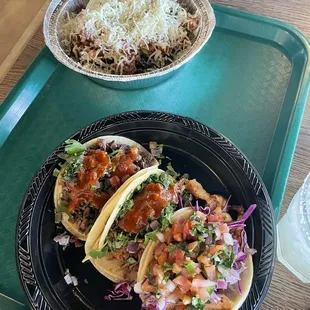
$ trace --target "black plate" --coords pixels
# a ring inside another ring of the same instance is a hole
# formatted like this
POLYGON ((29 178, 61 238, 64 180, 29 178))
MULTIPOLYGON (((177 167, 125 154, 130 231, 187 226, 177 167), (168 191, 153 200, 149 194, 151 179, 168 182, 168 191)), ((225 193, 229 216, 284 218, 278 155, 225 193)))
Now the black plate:
MULTIPOLYGON (((231 193, 233 202, 248 206, 256 202, 257 207, 247 223, 248 244, 259 252, 253 257, 254 267, 254 276, 251 291, 241 309, 258 309, 269 287, 273 271, 275 254, 275 228, 270 199, 263 183, 257 172, 240 151, 226 138, 214 130, 191 119, 171 114, 158 112, 139 111, 125 113, 102 119, 78 131, 71 138, 84 142, 97 136, 113 134, 129 137, 146 146, 151 139, 164 144, 164 154, 170 157, 174 168, 181 173, 188 173, 202 183, 205 188, 212 193, 220 193, 227 197, 231 193)), ((57 154, 63 151, 64 143, 50 155, 31 181, 20 211, 17 228, 16 245, 17 266, 23 287, 33 309, 125 309, 141 309, 137 296, 133 301, 105 301, 104 296, 113 284, 96 271, 90 263, 82 264, 81 261, 84 256, 83 248, 68 247, 64 252, 52 239, 57 233, 54 221, 54 208, 52 196, 55 182, 52 172, 59 162, 57 154), (66 284, 63 277, 66 267, 79 281, 79 285, 75 287, 66 284)))

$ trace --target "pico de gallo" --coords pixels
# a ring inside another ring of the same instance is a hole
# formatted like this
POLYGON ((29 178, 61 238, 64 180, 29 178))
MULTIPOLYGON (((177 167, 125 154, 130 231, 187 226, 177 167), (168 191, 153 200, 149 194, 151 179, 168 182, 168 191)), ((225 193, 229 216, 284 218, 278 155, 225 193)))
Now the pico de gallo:
POLYGON ((161 237, 157 242, 148 271, 143 280, 135 284, 134 291, 140 295, 144 309, 197 309, 201 310, 208 309, 232 309, 233 303, 225 294, 226 289, 237 290, 241 295, 240 281, 242 274, 247 267, 245 261, 247 255, 252 255, 256 251, 247 247, 246 233, 244 229, 246 220, 257 206, 252 204, 245 213, 241 206, 236 207, 228 205, 228 201, 220 199, 219 196, 213 196, 204 191, 201 185, 195 180, 185 180, 185 189, 198 196, 209 200, 208 206, 200 207, 198 200, 191 206, 186 207, 193 209, 190 217, 182 215, 181 209, 178 213, 177 219, 171 226, 166 228, 161 237), (233 209, 237 214, 237 220, 233 220, 229 213, 233 209))

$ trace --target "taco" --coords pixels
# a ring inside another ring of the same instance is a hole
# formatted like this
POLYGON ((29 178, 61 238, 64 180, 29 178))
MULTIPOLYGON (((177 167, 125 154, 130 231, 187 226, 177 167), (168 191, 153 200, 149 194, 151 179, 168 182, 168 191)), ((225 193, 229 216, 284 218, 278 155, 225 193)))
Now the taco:
MULTIPOLYGON (((177 305, 179 309, 224 310, 234 310, 239 309, 249 293, 252 281, 253 273, 252 255, 256 252, 248 247, 244 228, 246 220, 253 211, 257 205, 251 205, 245 213, 241 206, 231 207, 226 203, 222 207, 213 205, 213 210, 209 207, 200 207, 198 202, 193 206, 185 207, 175 212, 171 219, 170 233, 166 232, 165 238, 148 244, 141 258, 137 279, 135 286, 135 292, 139 294, 145 309, 175 309, 177 305), (233 221, 229 213, 231 209, 238 213, 237 221, 233 221)), ((191 192, 199 193, 189 186, 189 182, 196 185, 200 184, 195 180, 185 182, 187 189, 191 188, 191 192)))
POLYGON ((81 240, 85 241, 88 233, 95 222, 104 206, 119 189, 124 188, 130 183, 131 179, 144 173, 143 169, 154 166, 158 167, 158 162, 146 149, 136 142, 127 138, 119 136, 103 136, 91 140, 83 144, 73 140, 66 140, 65 152, 59 155, 65 162, 62 166, 61 170, 55 172, 58 174, 54 191, 55 217, 56 224, 61 222, 64 226, 72 235, 81 240))
POLYGON ((169 226, 171 217, 177 207, 178 201, 178 196, 176 190, 176 182, 171 176, 162 170, 149 168, 145 170, 144 174, 132 180, 129 186, 123 190, 121 194, 111 199, 96 221, 89 234, 85 244, 86 259, 90 259, 97 270, 114 282, 130 280, 136 280, 138 267, 142 253, 150 240, 157 240, 156 235, 160 236, 167 226, 169 226))

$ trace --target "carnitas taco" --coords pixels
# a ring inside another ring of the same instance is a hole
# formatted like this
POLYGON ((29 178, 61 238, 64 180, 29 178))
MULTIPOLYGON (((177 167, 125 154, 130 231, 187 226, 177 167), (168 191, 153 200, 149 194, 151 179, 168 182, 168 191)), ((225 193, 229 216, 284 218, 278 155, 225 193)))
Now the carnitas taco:
POLYGON ((234 310, 239 309, 249 293, 252 281, 253 273, 252 255, 256 250, 249 249, 244 228, 246 220, 253 211, 257 205, 251 205, 245 213, 242 207, 229 206, 226 200, 217 195, 209 195, 196 180, 185 180, 182 203, 185 199, 190 207, 184 207, 175 212, 171 219, 172 224, 158 240, 149 242, 141 258, 135 290, 140 296, 145 309, 168 309, 234 310), (238 219, 233 221, 230 213, 231 209, 238 213, 238 219), (206 206, 201 207, 202 198, 209 201, 206 206))
POLYGON ((65 152, 59 156, 66 161, 58 172, 56 168, 57 178, 54 191, 55 219, 56 223, 62 223, 67 230, 74 236, 79 239, 85 241, 88 234, 100 213, 107 203, 119 189, 125 188, 130 183, 131 179, 144 173, 143 170, 148 167, 158 167, 158 162, 146 149, 136 142, 130 139, 119 136, 103 136, 91 140, 84 144, 74 140, 66 140, 65 152))
POLYGON ((162 170, 148 168, 144 174, 132 180, 129 186, 119 195, 110 201, 107 206, 101 213, 91 230, 86 241, 85 246, 86 259, 90 259, 93 264, 101 273, 114 282, 136 280, 138 267, 142 253, 150 240, 157 240, 156 235, 160 235, 163 230, 171 224, 170 219, 177 207, 178 199, 176 184, 175 180, 168 174, 162 170))

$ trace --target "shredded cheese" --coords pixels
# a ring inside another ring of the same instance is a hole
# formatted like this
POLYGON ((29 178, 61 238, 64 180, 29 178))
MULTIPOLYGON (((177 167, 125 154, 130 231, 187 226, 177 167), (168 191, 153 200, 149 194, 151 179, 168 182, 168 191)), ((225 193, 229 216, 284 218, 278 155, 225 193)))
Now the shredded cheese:
POLYGON ((175 0, 91 0, 85 9, 75 15, 67 13, 67 19, 60 32, 62 44, 67 54, 77 60, 86 68, 113 74, 127 74, 138 73, 142 70, 147 71, 162 67, 170 63, 192 45, 191 36, 199 24, 199 17, 190 14, 175 0))

